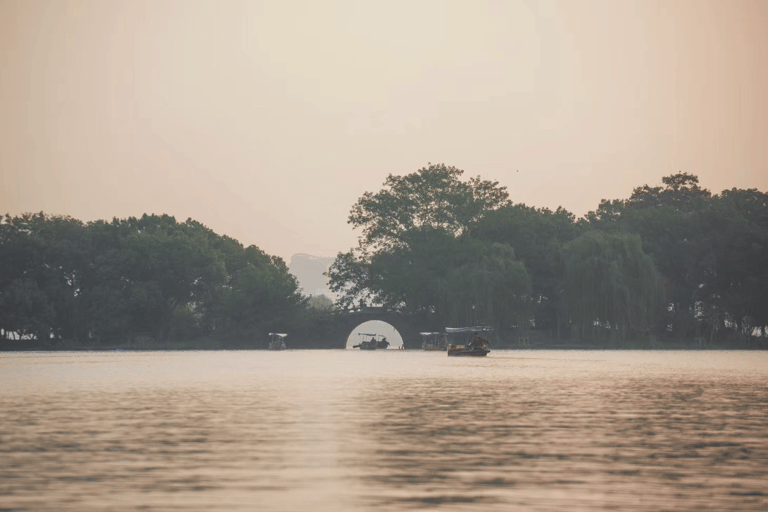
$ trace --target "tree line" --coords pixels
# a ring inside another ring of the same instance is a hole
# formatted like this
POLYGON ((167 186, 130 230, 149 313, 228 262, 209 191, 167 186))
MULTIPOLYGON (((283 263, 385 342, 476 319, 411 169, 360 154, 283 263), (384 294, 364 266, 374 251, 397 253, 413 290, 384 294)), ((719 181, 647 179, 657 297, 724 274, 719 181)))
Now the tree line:
POLYGON ((158 346, 158 342, 205 340, 213 347, 252 346, 255 340, 265 343, 268 332, 302 324, 312 315, 307 298, 300 293, 297 281, 281 258, 268 255, 254 246, 245 247, 233 238, 218 234, 196 221, 177 222, 171 215, 145 215, 141 217, 84 223, 73 217, 38 214, 6 215, 0 224, 0 333, 5 343, 37 341, 36 346, 158 346))
POLYGON ((477 177, 462 181, 463 170, 441 164, 430 165, 406 176, 389 175, 379 193, 366 192, 351 209, 348 223, 361 231, 358 247, 339 254, 328 272, 331 289, 340 295, 339 307, 352 308, 375 304, 413 314, 438 317, 444 325, 491 324, 504 337, 574 338, 615 344, 631 339, 653 347, 663 339, 696 340, 701 344, 716 340, 741 346, 768 337, 768 195, 755 189, 730 189, 715 195, 699 186, 697 177, 683 172, 662 178, 662 186, 638 186, 627 199, 603 200, 597 208, 579 219, 561 207, 554 211, 511 202, 506 187, 477 177))
POLYGON ((91 347, 107 346, 201 348, 266 346, 269 331, 291 332, 291 347, 317 346, 317 339, 342 337, 337 316, 353 309, 374 305, 423 318, 425 326, 493 325, 502 341, 524 338, 587 340, 617 346, 631 339, 651 348, 668 339, 723 343, 733 346, 765 345, 768 321, 768 194, 752 189, 730 189, 715 195, 699 186, 697 177, 683 172, 662 178, 660 186, 638 186, 627 199, 604 200, 581 219, 561 207, 554 211, 511 202, 506 187, 476 176, 464 181, 462 170, 441 164, 431 165, 404 176, 389 175, 379 193, 366 192, 352 207, 348 223, 361 231, 358 247, 339 253, 328 272, 329 286, 340 297, 334 306, 326 297, 305 297, 282 259, 214 232, 191 218, 182 223, 165 214, 90 222, 39 213, 0 218, 0 342, 6 346, 91 347))

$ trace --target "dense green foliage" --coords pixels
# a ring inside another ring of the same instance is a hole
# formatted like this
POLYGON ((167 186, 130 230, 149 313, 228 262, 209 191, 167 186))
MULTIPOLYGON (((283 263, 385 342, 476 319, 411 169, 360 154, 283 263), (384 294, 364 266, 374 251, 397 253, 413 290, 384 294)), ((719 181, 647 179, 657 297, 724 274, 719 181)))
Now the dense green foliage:
POLYGON ((300 295, 296 281, 280 258, 269 256, 254 246, 247 247, 192 220, 180 223, 168 215, 83 223, 68 217, 48 216, 41 213, 6 217, 0 225, 0 323, 4 338, 35 339, 49 344, 67 340, 75 345, 155 344, 159 341, 207 339, 217 347, 264 341, 268 332, 298 322, 304 310, 304 298, 300 295))
POLYGON ((680 173, 662 178, 662 186, 638 186, 628 199, 603 200, 597 209, 579 220, 561 207, 554 211, 510 203, 505 186, 478 178, 461 181, 462 170, 442 165, 431 165, 407 176, 388 176, 380 193, 366 192, 350 211, 349 223, 362 230, 358 247, 338 256, 328 273, 332 289, 340 294, 339 306, 349 308, 373 303, 407 312, 436 315, 446 324, 464 325, 485 322, 514 337, 536 332, 552 338, 575 336, 587 339, 627 339, 650 340, 667 338, 709 340, 719 338, 736 344, 767 336, 768 316, 768 194, 753 190, 727 190, 716 196, 699 187, 696 175, 680 173))
POLYGON ((487 213, 473 232, 478 238, 491 242, 505 243, 513 247, 516 255, 524 264, 530 277, 531 291, 527 304, 528 322, 520 322, 521 326, 530 326, 539 330, 546 330, 556 335, 565 323, 565 309, 562 284, 563 278, 562 251, 564 245, 578 236, 583 230, 581 225, 575 222, 574 215, 560 207, 556 212, 546 209, 538 209, 521 204, 513 204, 487 213))
POLYGON ((765 346, 768 321, 768 194, 755 190, 731 189, 715 195, 699 187, 697 177, 683 172, 662 178, 662 186, 638 186, 628 199, 604 200, 581 220, 560 207, 555 211, 512 203, 505 187, 478 177, 462 180, 463 170, 431 164, 413 174, 387 177, 380 193, 366 192, 352 208, 348 222, 361 231, 358 247, 337 256, 328 273, 330 288, 340 296, 336 308, 327 297, 303 297, 283 260, 214 232, 192 219, 182 223, 167 215, 85 223, 69 217, 29 214, 0 219, 0 345, 48 347, 266 347, 269 331, 294 332, 291 347, 310 347, 323 332, 329 341, 345 337, 339 312, 368 305, 405 313, 431 326, 493 324, 501 338, 578 339, 615 343, 633 339, 647 347, 668 339, 723 343, 729 346, 765 346))
POLYGON ((473 178, 466 182, 459 180, 463 171, 443 165, 431 165, 405 177, 389 176, 384 184, 387 188, 376 194, 368 192, 353 206, 349 221, 354 227, 363 229, 359 247, 338 256, 329 271, 331 289, 341 294, 340 305, 344 307, 374 303, 414 314, 435 314, 446 323, 510 322, 524 307, 530 284, 524 265, 516 259, 512 247, 502 242, 487 242, 470 234, 486 213, 509 205, 507 190, 496 183, 473 178))
POLYGON ((645 333, 651 330, 664 305, 664 289, 661 276, 657 271, 650 257, 642 251, 640 238, 634 234, 590 231, 565 245, 563 249, 564 278, 562 284, 566 296, 567 318, 582 330, 582 335, 593 339, 595 330, 599 328, 608 328, 615 338, 620 331, 622 338, 626 338, 628 334, 645 333))
POLYGON ((644 251, 649 254, 668 285, 668 314, 656 326, 656 334, 672 333, 677 337, 697 337, 711 340, 717 337, 735 339, 765 333, 765 327, 768 323, 768 303, 766 295, 768 288, 768 194, 752 189, 747 190, 733 189, 714 195, 698 186, 698 178, 689 174, 679 173, 662 179, 664 187, 637 187, 627 201, 602 202, 598 210, 587 215, 590 225, 595 229, 636 233, 641 237, 644 251))

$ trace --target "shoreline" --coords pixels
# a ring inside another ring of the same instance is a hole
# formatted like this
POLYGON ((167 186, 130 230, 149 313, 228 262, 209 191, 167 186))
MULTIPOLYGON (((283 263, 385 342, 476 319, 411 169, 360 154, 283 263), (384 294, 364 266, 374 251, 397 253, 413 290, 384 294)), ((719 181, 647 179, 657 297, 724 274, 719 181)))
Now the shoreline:
MULTIPOLYGON (((763 351, 768 350, 768 339, 760 346, 729 346, 718 344, 701 347, 685 342, 660 344, 656 347, 626 346, 606 346, 582 344, 543 344, 535 346, 502 346, 492 347, 491 351, 665 351, 763 351)), ((0 353, 25 352, 47 353, 62 352, 171 352, 194 351, 269 351, 267 347, 244 346, 216 347, 193 344, 177 344, 154 346, 131 346, 123 345, 58 347, 22 346, 0 347, 0 353)), ((312 346, 302 346, 298 347, 289 347, 288 350, 346 350, 346 347, 312 346)), ((428 352, 418 347, 397 350, 399 352, 428 352)))

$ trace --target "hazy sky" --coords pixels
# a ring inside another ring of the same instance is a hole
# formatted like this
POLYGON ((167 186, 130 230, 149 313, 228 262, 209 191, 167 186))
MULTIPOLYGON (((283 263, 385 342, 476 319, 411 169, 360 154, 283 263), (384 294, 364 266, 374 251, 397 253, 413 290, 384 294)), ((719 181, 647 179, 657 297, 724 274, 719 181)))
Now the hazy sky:
POLYGON ((330 257, 355 245, 357 235, 346 222, 351 205, 366 191, 379 191, 388 173, 408 174, 431 162, 452 165, 507 186, 513 201, 553 209, 561 205, 579 216, 597 207, 601 198, 627 198, 635 186, 660 184, 660 177, 683 170, 700 176, 701 185, 715 192, 731 187, 768 189, 768 0, 607 0, 455 1, 331 1, 0 0, 0 211, 14 215, 30 211, 69 215, 85 221, 167 213, 182 221, 191 216, 216 231, 286 259, 298 252, 330 257))

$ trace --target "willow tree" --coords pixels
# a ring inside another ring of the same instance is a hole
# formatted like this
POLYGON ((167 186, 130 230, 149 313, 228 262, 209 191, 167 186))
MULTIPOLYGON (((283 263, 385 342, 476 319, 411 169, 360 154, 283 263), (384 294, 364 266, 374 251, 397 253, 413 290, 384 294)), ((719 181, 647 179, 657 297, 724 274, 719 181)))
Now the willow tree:
POLYGON ((536 208, 520 204, 515 204, 488 213, 479 223, 473 234, 483 240, 508 244, 514 248, 515 256, 523 262, 530 277, 531 291, 529 304, 531 319, 535 328, 547 330, 560 337, 560 329, 565 320, 563 313, 562 284, 562 262, 561 253, 564 244, 576 238, 583 230, 581 225, 576 222, 573 214, 562 208, 552 211, 546 208, 536 208))
POLYGON ((473 241, 471 255, 451 268, 443 279, 437 281, 436 311, 447 324, 463 325, 490 324, 502 329, 512 324, 521 324, 521 317, 527 318, 527 305, 531 287, 528 273, 524 264, 515 258, 514 248, 506 244, 473 241))
POLYGON ((564 284, 567 314, 570 320, 579 327, 583 335, 595 338, 595 327, 610 328, 612 338, 619 334, 625 337, 629 334, 645 332, 651 329, 665 302, 663 282, 650 257, 643 252, 640 239, 637 235, 590 231, 565 245, 563 250, 564 272, 564 284))

